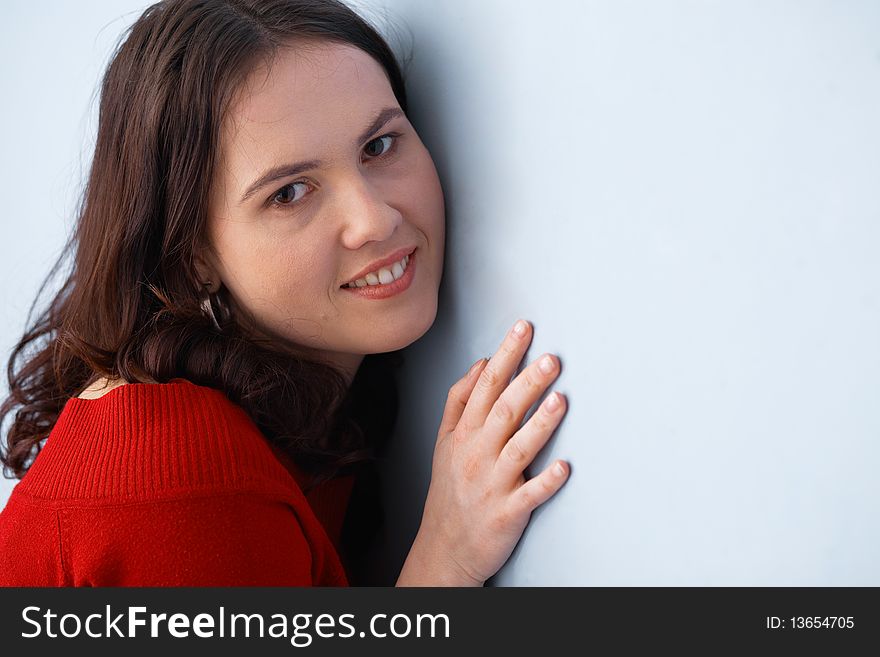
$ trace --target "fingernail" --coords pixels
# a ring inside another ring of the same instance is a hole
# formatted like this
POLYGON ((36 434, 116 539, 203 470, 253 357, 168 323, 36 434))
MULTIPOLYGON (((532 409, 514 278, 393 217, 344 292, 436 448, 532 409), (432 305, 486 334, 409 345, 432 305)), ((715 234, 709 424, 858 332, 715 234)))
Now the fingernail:
POLYGON ((514 327, 514 332, 521 337, 525 335, 527 330, 527 326, 525 320, 519 320, 514 327))
POLYGON ((554 467, 554 469, 555 473, 559 476, 563 476, 565 474, 565 470, 560 462, 557 462, 554 467))
POLYGON ((549 374, 553 372, 553 362, 550 356, 544 356, 539 363, 539 370, 545 374, 549 374))
POLYGON ((560 402, 558 394, 555 391, 546 398, 545 408, 549 411, 552 411, 558 408, 560 402))
POLYGON ((481 358, 476 361, 469 370, 468 372, 468 376, 472 375, 478 368, 483 361, 485 359, 481 358))

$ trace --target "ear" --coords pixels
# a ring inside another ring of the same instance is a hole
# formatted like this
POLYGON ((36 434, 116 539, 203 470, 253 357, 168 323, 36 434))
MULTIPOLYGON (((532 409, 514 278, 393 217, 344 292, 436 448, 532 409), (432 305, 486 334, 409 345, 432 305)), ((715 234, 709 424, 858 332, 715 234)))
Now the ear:
POLYGON ((211 284, 208 288, 211 293, 217 292, 222 283, 218 270, 215 266, 210 247, 200 247, 194 256, 194 265, 200 288, 209 281, 211 284))

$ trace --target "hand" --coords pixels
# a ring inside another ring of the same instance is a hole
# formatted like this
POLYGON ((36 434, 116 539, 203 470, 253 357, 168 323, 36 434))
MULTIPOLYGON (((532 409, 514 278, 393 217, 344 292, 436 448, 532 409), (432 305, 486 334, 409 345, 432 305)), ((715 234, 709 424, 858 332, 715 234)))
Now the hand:
POLYGON ((432 475, 421 524, 413 547, 421 552, 421 563, 432 563, 435 569, 451 569, 455 575, 445 579, 480 586, 506 562, 520 538, 534 510, 558 491, 567 479, 568 467, 559 460, 527 482, 523 473, 548 440, 563 417, 566 407, 565 398, 559 394, 557 407, 551 410, 548 403, 557 393, 550 394, 522 427, 525 415, 559 373, 557 358, 549 354, 551 370, 545 373, 539 368, 540 358, 530 364, 510 382, 531 341, 531 325, 523 320, 525 330, 522 336, 511 330, 490 360, 480 359, 470 372, 450 389, 433 456, 432 475))

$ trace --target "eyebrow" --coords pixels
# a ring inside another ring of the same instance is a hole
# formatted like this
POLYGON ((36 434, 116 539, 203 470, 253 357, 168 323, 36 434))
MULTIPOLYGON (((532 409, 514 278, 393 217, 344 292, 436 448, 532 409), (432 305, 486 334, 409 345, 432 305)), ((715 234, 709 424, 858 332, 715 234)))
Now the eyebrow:
MULTIPOLYGON (((239 201, 239 205, 243 204, 262 188, 277 180, 287 177, 296 175, 302 172, 324 166, 324 162, 320 160, 309 160, 296 163, 280 165, 267 170, 248 187, 239 201)), ((372 121, 357 138, 353 145, 357 146, 393 119, 405 115, 400 107, 388 107, 381 110, 372 121)))

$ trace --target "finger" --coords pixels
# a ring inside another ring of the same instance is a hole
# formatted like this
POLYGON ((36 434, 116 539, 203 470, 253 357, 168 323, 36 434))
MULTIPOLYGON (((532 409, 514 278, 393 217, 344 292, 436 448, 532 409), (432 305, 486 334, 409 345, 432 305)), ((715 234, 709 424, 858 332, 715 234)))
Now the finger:
POLYGON ((480 358, 469 370, 467 374, 450 388, 439 430, 437 436, 443 436, 453 431, 458 423, 480 373, 487 362, 487 358, 480 358))
POLYGON ((484 424, 485 430, 485 437, 482 441, 486 449, 497 456, 513 433, 519 429, 526 414, 558 375, 559 370, 557 358, 550 354, 545 354, 526 367, 517 376, 502 392, 494 404, 484 424))
POLYGON ((556 493, 566 481, 569 473, 567 465, 562 461, 557 461, 534 477, 527 481, 518 488, 511 499, 517 513, 530 512, 545 502, 556 493), (562 475, 557 470, 556 465, 562 467, 562 475))
POLYGON ((555 391, 547 397, 522 428, 512 435, 504 445, 495 464, 495 471, 504 483, 517 481, 547 442, 563 418, 568 405, 563 395, 555 391), (558 400, 554 408, 550 408, 554 399, 558 400))
POLYGON ((492 406, 509 383, 527 349, 531 339, 531 324, 525 320, 520 320, 506 335, 499 348, 489 361, 478 378, 473 391, 463 411, 461 421, 468 427, 482 427, 492 406), (521 322, 525 329, 522 336, 515 331, 521 322))

